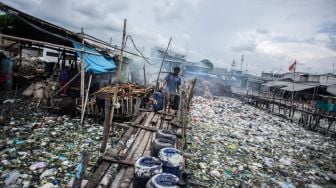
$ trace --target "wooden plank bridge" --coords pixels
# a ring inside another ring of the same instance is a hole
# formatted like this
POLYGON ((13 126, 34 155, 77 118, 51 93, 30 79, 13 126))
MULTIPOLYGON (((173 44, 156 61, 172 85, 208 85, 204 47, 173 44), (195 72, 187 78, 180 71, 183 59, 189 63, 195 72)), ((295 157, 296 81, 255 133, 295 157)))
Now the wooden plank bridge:
MULTIPOLYGON (((156 131, 160 129, 165 129, 173 131, 177 137, 177 139, 175 147, 184 153, 185 158, 189 156, 184 152, 187 146, 186 142, 188 110, 191 101, 193 88, 196 80, 194 80, 181 91, 180 109, 169 114, 162 111, 156 112, 139 109, 139 113, 134 120, 130 122, 118 123, 113 122, 112 127, 122 127, 127 129, 119 139, 117 143, 101 155, 93 168, 92 176, 89 179, 82 182, 80 187, 93 188, 97 187, 124 188, 133 187, 134 164, 137 159, 143 156, 150 156, 151 145, 155 138, 156 131)), ((107 125, 110 105, 105 105, 105 125, 107 125)), ((197 184, 194 182, 189 182, 192 184, 197 184)), ((184 163, 184 168, 186 167, 186 163, 184 163)), ((202 184, 198 185, 202 188, 202 184)))

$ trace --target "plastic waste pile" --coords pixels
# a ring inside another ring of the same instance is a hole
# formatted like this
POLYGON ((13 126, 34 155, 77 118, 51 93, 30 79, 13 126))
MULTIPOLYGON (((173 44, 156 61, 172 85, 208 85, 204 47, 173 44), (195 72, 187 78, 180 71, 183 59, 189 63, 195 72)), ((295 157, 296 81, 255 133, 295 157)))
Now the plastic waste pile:
MULTIPOLYGON (((14 100, 13 103, 10 102, 1 104, 4 109, 8 109, 12 105, 20 105, 20 108, 17 106, 17 112, 10 117, 6 116, 6 112, 1 111, 4 116, 4 120, 1 124, 0 129, 0 187, 64 187, 74 175, 76 166, 79 163, 81 151, 88 150, 90 154, 90 158, 92 162, 97 161, 102 137, 103 129, 102 125, 96 124, 91 119, 87 119, 81 130, 79 127, 80 119, 76 119, 65 116, 58 116, 50 115, 45 112, 39 112, 29 105, 27 101, 14 100)), ((86 172, 90 171, 91 166, 89 166, 86 172)))
POLYGON ((25 76, 32 76, 38 74, 43 74, 44 72, 44 65, 45 61, 43 58, 39 57, 32 57, 24 55, 21 58, 21 62, 19 56, 15 57, 14 60, 18 66, 16 67, 17 73, 18 73, 25 76))
POLYGON ((32 84, 22 92, 22 95, 28 97, 34 96, 33 97, 33 98, 38 99, 46 99, 52 96, 52 91, 56 90, 57 84, 57 82, 54 82, 50 80, 47 81, 40 81, 32 84))
POLYGON ((190 133, 188 139, 191 144, 189 148, 193 154, 193 159, 187 161, 188 166, 194 172, 196 180, 208 184, 212 187, 248 186, 257 187, 331 187, 336 186, 336 140, 317 133, 306 130, 298 125, 281 118, 247 105, 243 104, 238 100, 224 97, 215 99, 207 99, 200 97, 194 97, 191 109, 190 133))

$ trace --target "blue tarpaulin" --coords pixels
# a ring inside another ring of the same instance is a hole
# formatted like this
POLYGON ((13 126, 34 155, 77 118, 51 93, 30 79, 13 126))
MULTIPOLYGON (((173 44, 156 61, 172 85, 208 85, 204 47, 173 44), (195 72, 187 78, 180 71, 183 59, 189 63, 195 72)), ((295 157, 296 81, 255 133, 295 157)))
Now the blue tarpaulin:
POLYGON ((324 101, 317 101, 316 104, 318 108, 324 110, 332 112, 336 112, 336 104, 323 102, 324 101))
MULTIPOLYGON (((89 72, 97 74, 111 72, 115 71, 117 67, 111 57, 107 57, 102 55, 97 55, 100 54, 98 51, 92 48, 85 46, 84 48, 85 52, 89 52, 90 53, 85 53, 84 59, 85 65, 85 72, 89 72)), ((77 52, 78 57, 82 57, 81 56, 82 47, 83 45, 77 42, 73 41, 73 44, 77 52)))

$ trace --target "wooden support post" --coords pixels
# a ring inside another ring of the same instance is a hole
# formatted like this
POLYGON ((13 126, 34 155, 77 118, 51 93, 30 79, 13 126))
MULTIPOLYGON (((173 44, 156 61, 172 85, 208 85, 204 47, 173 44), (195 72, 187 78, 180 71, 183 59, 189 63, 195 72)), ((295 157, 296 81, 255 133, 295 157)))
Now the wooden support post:
MULTIPOLYGON (((144 81, 145 90, 146 88, 147 83, 146 78, 146 67, 145 69, 146 65, 145 67, 146 63, 145 65, 146 61, 143 66, 143 69, 144 81)), ((146 95, 146 92, 145 93, 146 95)))
POLYGON ((171 42, 172 41, 172 37, 171 37, 168 44, 166 49, 165 52, 164 56, 162 60, 161 64, 157 78, 155 86, 155 90, 156 92, 159 88, 158 89, 159 85, 158 87, 159 82, 159 78, 161 73, 162 67, 166 56, 171 42))
POLYGON ((19 62, 21 67, 22 63, 22 43, 20 43, 20 49, 19 47, 20 54, 20 56, 19 59, 20 57, 19 62))
POLYGON ((73 182, 72 188, 80 188, 82 183, 83 178, 85 175, 86 168, 88 164, 90 158, 89 155, 88 151, 83 151, 81 155, 81 160, 78 166, 77 166, 75 178, 73 182))
POLYGON ((184 99, 186 99, 186 93, 183 89, 181 92, 181 95, 180 100, 182 101, 181 104, 181 112, 182 128, 182 138, 181 147, 182 151, 184 151, 186 144, 186 126, 187 122, 186 119, 187 115, 186 102, 188 102, 184 99))
POLYGON ((81 27, 82 43, 81 60, 81 70, 80 68, 81 76, 81 83, 80 88, 81 104, 81 113, 83 117, 84 107, 84 94, 85 96, 84 90, 85 84, 84 86, 85 82, 85 64, 84 66, 85 62, 85 52, 84 39, 85 41, 84 29, 82 28, 81 27))
POLYGON ((111 113, 109 117, 109 125, 113 124, 112 123, 114 111, 115 110, 114 105, 117 100, 117 96, 119 88, 119 84, 121 75, 122 64, 123 60, 123 54, 125 46, 126 31, 126 27, 127 21, 128 20, 124 19, 124 24, 122 40, 121 49, 120 55, 118 59, 119 63, 118 62, 117 79, 117 83, 115 87, 115 91, 113 97, 111 111, 111 113))
POLYGON ((113 117, 115 108, 115 104, 117 100, 117 96, 119 88, 119 84, 121 75, 122 62, 123 58, 123 54, 125 46, 126 30, 126 25, 127 21, 125 18, 124 20, 123 34, 122 38, 121 51, 119 58, 118 57, 119 61, 117 73, 117 82, 115 88, 114 94, 112 100, 111 110, 109 111, 108 120, 108 124, 106 128, 104 126, 104 131, 103 136, 104 134, 101 150, 102 154, 103 153, 105 152, 109 134, 110 128, 110 127, 112 124, 113 117))
POLYGON ((62 87, 52 96, 55 96, 66 87, 75 79, 81 74, 80 72, 78 73, 71 79, 62 87))
POLYGON ((100 151, 101 153, 105 153, 108 139, 110 129, 109 126, 109 120, 110 110, 111 100, 107 98, 106 100, 105 98, 105 117, 104 124, 103 139, 100 151))
POLYGON ((191 101, 193 96, 193 92, 197 79, 193 79, 191 82, 190 91, 189 89, 188 97, 187 101, 188 100, 187 104, 188 112, 189 110, 191 101))
POLYGON ((83 111, 81 115, 81 123, 80 121, 81 126, 82 126, 84 119, 86 107, 88 99, 89 92, 91 84, 92 76, 92 74, 90 74, 89 81, 86 94, 85 99, 83 110, 83 111))
POLYGON ((272 106, 272 112, 274 112, 274 98, 275 100, 274 96, 275 97, 273 92, 272 106))

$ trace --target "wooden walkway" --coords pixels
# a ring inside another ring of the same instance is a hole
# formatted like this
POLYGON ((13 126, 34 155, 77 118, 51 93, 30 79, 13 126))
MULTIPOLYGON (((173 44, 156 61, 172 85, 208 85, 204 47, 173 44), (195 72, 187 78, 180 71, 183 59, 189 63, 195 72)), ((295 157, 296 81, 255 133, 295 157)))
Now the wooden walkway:
POLYGON ((113 153, 101 157, 101 162, 99 166, 88 183, 86 187, 90 188, 99 187, 99 186, 115 188, 119 187, 124 188, 132 187, 132 182, 134 171, 133 163, 139 158, 143 156, 150 156, 150 150, 152 141, 154 140, 157 129, 165 129, 174 130, 177 134, 178 137, 177 148, 181 150, 181 128, 176 125, 177 118, 173 116, 167 116, 152 112, 142 112, 135 121, 129 124, 119 125, 120 126, 129 126, 129 127, 113 150, 113 153))
POLYGON ((179 111, 176 111, 177 115, 167 114, 160 112, 156 112, 139 110, 139 114, 133 122, 119 123, 113 123, 113 126, 127 127, 127 129, 116 144, 112 147, 112 151, 105 152, 99 159, 93 169, 93 174, 86 184, 86 188, 106 187, 115 188, 133 188, 134 164, 137 159, 143 156, 150 156, 151 145, 155 138, 156 132, 159 129, 167 129, 172 131, 177 135, 176 148, 183 152, 186 147, 186 137, 188 110, 192 97, 192 93, 196 80, 194 80, 182 90, 180 98, 181 98, 179 111))

